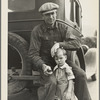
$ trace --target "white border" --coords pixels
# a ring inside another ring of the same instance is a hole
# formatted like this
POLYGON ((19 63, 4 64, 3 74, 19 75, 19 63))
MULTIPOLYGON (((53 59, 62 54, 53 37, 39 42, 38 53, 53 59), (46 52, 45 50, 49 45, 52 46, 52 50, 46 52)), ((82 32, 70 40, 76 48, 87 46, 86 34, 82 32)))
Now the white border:
POLYGON ((7 7, 8 4, 6 0, 1 0, 1 100, 7 100, 8 99, 7 96, 8 95, 7 90, 7 82, 8 84, 7 79, 7 50, 8 36, 8 23, 7 25, 8 21, 8 16, 7 12, 8 6, 7 7))

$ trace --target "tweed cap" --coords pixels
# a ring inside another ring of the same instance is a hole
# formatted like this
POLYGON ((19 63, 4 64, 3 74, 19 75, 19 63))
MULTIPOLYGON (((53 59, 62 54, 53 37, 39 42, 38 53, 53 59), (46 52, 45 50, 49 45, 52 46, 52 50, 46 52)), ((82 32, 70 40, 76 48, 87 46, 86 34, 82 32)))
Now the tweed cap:
POLYGON ((50 12, 56 11, 57 11, 57 10, 59 7, 60 6, 56 4, 51 2, 47 2, 49 3, 45 3, 39 8, 39 12, 43 14, 52 13, 50 12))

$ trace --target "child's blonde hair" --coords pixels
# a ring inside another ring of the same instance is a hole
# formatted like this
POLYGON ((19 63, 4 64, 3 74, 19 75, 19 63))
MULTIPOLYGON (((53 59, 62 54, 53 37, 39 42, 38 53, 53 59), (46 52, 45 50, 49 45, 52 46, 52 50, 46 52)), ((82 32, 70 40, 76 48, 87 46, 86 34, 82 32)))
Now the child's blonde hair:
POLYGON ((62 51, 63 53, 63 55, 67 55, 67 53, 65 49, 61 48, 57 48, 56 52, 54 53, 54 57, 56 57, 59 52, 62 51))

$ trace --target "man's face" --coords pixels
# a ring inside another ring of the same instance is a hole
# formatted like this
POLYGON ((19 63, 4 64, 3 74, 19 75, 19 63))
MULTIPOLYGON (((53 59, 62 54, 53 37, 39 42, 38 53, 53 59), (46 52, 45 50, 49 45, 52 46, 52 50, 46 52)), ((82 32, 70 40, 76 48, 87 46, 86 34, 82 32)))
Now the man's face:
POLYGON ((45 20, 46 24, 51 25, 53 25, 54 24, 56 20, 57 12, 55 11, 45 14, 43 14, 43 19, 45 20))

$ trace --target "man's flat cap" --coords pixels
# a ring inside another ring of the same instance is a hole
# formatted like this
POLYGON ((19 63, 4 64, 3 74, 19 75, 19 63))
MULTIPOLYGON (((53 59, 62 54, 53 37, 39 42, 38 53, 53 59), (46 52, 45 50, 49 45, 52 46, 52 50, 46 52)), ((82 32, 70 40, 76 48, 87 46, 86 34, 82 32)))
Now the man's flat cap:
POLYGON ((50 13, 58 9, 59 7, 60 6, 56 4, 51 2, 47 2, 49 3, 45 3, 39 8, 39 12, 45 14, 50 13))

